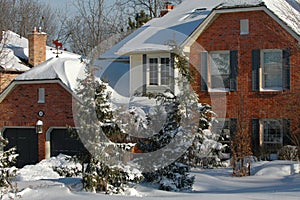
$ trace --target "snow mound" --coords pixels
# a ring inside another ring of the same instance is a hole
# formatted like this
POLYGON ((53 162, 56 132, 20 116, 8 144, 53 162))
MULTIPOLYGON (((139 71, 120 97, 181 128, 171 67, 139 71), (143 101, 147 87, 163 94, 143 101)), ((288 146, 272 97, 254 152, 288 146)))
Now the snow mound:
POLYGON ((60 154, 59 156, 43 160, 39 163, 35 165, 28 165, 19 170, 18 173, 17 180, 20 181, 30 181, 46 179, 57 179, 62 177, 58 174, 58 173, 53 170, 55 167, 63 166, 76 167, 82 167, 80 166, 76 166, 76 164, 72 162, 68 161, 69 156, 64 155, 60 154))
POLYGON ((288 161, 272 161, 274 162, 269 162, 264 164, 260 167, 257 168, 259 168, 255 173, 254 175, 257 176, 278 176, 280 177, 285 176, 289 176, 295 174, 300 173, 300 164, 296 162, 288 161))
POLYGON ((5 71, 19 71, 21 72, 29 70, 30 68, 24 65, 18 57, 14 56, 14 54, 13 50, 6 48, 4 48, 1 53, 0 58, 0 67, 4 68, 5 71))

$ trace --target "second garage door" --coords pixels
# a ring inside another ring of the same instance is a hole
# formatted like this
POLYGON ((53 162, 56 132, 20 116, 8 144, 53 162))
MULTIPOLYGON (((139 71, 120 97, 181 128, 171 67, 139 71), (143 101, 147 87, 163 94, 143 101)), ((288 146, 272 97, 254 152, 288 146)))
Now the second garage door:
POLYGON ((56 156, 60 154, 70 155, 71 156, 75 155, 79 153, 87 153, 87 151, 81 141, 73 137, 71 133, 66 129, 53 129, 50 134, 51 152, 51 156, 56 156))

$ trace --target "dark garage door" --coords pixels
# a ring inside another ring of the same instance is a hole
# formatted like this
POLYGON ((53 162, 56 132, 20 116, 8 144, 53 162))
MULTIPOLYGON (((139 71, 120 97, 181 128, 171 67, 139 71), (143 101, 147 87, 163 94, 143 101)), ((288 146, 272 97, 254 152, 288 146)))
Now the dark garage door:
POLYGON ((53 129, 50 135, 51 149, 51 156, 56 156, 60 154, 70 155, 71 156, 76 155, 80 153, 87 153, 87 151, 81 141, 75 138, 72 135, 67 129, 53 129))
POLYGON ((5 129, 3 134, 4 138, 7 138, 9 142, 8 145, 3 150, 7 150, 13 147, 17 147, 17 153, 19 154, 16 165, 19 168, 29 164, 36 164, 38 161, 38 137, 36 132, 34 128, 9 128, 5 129))

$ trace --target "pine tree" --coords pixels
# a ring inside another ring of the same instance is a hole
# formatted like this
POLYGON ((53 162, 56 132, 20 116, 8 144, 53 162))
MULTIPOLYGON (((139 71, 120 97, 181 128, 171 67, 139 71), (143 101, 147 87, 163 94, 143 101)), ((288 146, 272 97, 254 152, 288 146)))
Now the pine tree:
POLYGON ((83 156, 81 162, 86 164, 83 174, 83 184, 86 191, 99 192, 103 191, 107 193, 119 193, 125 190, 125 188, 129 186, 129 182, 133 181, 137 181, 141 178, 138 176, 129 176, 130 170, 125 171, 125 166, 119 161, 119 157, 124 151, 119 145, 111 141, 106 134, 118 133, 119 131, 118 127, 113 124, 113 114, 109 100, 110 94, 107 90, 107 85, 101 81, 96 79, 92 69, 88 66, 85 72, 85 78, 79 81, 79 87, 77 90, 77 94, 80 100, 75 102, 75 109, 77 112, 75 116, 75 120, 77 123, 77 131, 82 141, 91 154, 88 158, 83 156))
MULTIPOLYGON (((1 200, 3 196, 13 190, 14 190, 14 186, 12 184, 12 180, 16 175, 16 168, 14 168, 14 165, 16 161, 18 154, 16 154, 16 150, 15 148, 11 148, 11 149, 4 151, 0 152, 0 198, 1 200)), ((4 147, 8 144, 8 140, 5 139, 1 136, 1 132, 0 135, 0 149, 4 149, 4 147)))
MULTIPOLYGON (((187 165, 181 162, 180 157, 180 153, 178 158, 174 159, 172 156, 184 149, 186 150, 189 146, 178 146, 177 149, 170 148, 166 148, 162 153, 159 158, 158 158, 151 163, 152 166, 148 169, 142 169, 145 171, 143 174, 145 178, 145 181, 157 183, 159 184, 159 189, 171 191, 190 190, 194 181, 194 177, 189 175, 190 170, 190 166, 187 165), (167 166, 161 161, 170 162, 167 166), (155 165, 158 170, 153 171, 155 165)), ((168 95, 160 94, 155 98, 160 102, 166 113, 165 123, 163 123, 161 129, 158 133, 147 139, 143 139, 139 140, 138 144, 138 149, 144 153, 153 152, 161 149, 172 142, 172 140, 176 140, 176 137, 180 138, 184 144, 186 140, 187 143, 190 138, 185 136, 183 133, 184 132, 181 126, 182 114, 180 110, 180 104, 179 100, 176 96, 172 97, 168 95)), ((157 115, 158 116, 162 109, 157 109, 157 113, 152 115, 150 118, 154 119, 157 115)), ((158 128, 155 126, 147 126, 148 131, 154 131, 153 128, 158 128)), ((147 167, 144 162, 142 167, 147 167)), ((139 163, 139 160, 136 161, 139 163)))
POLYGON ((132 20, 129 16, 128 21, 128 27, 129 25, 128 29, 133 30, 138 28, 142 26, 146 23, 151 19, 149 15, 146 14, 144 10, 142 10, 138 13, 136 13, 135 20, 136 21, 132 21, 132 20))

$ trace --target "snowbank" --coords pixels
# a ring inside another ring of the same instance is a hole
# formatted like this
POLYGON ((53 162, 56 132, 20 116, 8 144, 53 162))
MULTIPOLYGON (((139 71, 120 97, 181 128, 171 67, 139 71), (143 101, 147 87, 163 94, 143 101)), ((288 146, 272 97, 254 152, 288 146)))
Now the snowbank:
POLYGON ((291 175, 298 174, 300 173, 300 166, 299 162, 289 161, 273 161, 269 162, 266 162, 260 166, 254 166, 252 170, 253 171, 252 173, 256 176, 279 176, 279 177, 283 176, 287 176, 291 175))
POLYGON ((66 160, 71 157, 64 155, 61 154, 61 155, 47 159, 43 160, 39 163, 35 165, 28 165, 18 171, 17 181, 31 181, 47 179, 53 180, 51 179, 58 179, 62 177, 56 172, 54 170, 55 167, 70 167, 68 168, 74 167, 81 168, 81 166, 73 162, 66 160))
POLYGON ((237 200, 246 198, 251 199, 293 199, 298 200, 300 195, 299 184, 300 186, 299 162, 286 161, 258 162, 252 163, 252 167, 253 176, 243 177, 231 177, 232 169, 228 168, 210 169, 193 169, 192 175, 196 177, 194 186, 192 192, 185 192, 185 193, 161 191, 157 190, 155 185, 149 185, 140 184, 135 188, 128 190, 125 194, 108 196, 108 195, 83 192, 84 191, 75 189, 71 186, 76 180, 80 185, 80 179, 74 180, 67 178, 61 178, 58 174, 51 170, 53 166, 69 164, 65 161, 66 156, 60 155, 60 156, 42 161, 36 165, 26 166, 19 171, 18 181, 17 179, 19 194, 24 200, 57 199, 63 200, 66 199, 82 200, 95 199, 109 199, 120 200, 125 198, 129 200, 144 198, 151 200, 168 199, 172 198, 172 200, 225 199, 237 200), (292 169, 294 170, 291 175, 292 169))

